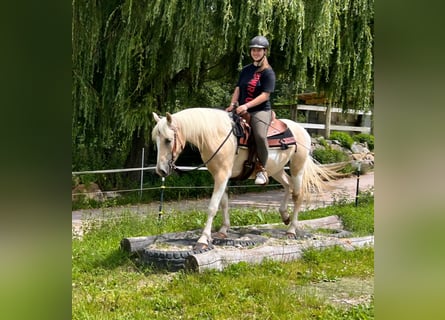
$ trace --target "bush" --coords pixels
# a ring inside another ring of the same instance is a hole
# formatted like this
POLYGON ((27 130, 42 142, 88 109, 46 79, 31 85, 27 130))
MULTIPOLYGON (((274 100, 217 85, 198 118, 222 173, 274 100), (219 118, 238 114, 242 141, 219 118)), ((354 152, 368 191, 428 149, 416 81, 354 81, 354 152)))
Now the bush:
POLYGON ((342 147, 346 148, 351 149, 351 147, 354 142, 353 138, 347 133, 343 132, 332 132, 329 138, 331 140, 335 140, 339 141, 342 147))
POLYGON ((324 137, 321 137, 317 138, 319 144, 324 147, 327 148, 329 147, 329 145, 324 137))
POLYGON ((319 162, 322 164, 334 163, 346 161, 348 160, 348 156, 344 153, 338 150, 337 150, 330 148, 320 149, 322 148, 318 149, 316 149, 312 152, 313 158, 314 158, 319 162))
POLYGON ((357 134, 352 137, 354 141, 356 141, 362 143, 366 142, 368 147, 370 151, 373 151, 374 149, 374 136, 370 134, 362 133, 358 134, 357 134))

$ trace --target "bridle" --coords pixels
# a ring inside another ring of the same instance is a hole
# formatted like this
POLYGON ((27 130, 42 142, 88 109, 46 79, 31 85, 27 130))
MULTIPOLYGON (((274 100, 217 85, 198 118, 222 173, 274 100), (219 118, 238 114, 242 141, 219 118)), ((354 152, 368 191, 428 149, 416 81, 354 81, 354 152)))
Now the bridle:
POLYGON ((168 162, 169 167, 173 170, 177 170, 177 167, 175 166, 175 162, 177 159, 178 154, 180 154, 184 149, 184 145, 178 136, 178 130, 176 126, 172 125, 171 128, 172 129, 174 133, 173 144, 171 152, 171 158, 168 162), (178 141, 180 146, 180 151, 178 152, 176 151, 178 146, 178 141))

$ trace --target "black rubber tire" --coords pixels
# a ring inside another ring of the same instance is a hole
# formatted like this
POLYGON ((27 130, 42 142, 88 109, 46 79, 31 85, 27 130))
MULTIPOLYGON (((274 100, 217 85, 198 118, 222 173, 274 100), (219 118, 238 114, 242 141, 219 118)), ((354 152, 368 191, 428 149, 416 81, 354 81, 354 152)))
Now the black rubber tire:
POLYGON ((267 241, 267 237, 255 236, 256 239, 244 240, 225 238, 214 238, 212 243, 215 245, 226 246, 245 247, 249 247, 265 243, 267 241))
POLYGON ((144 264, 150 265, 160 269, 165 269, 168 271, 178 271, 185 268, 185 261, 188 256, 192 254, 198 254, 206 252, 212 250, 214 246, 209 246, 208 248, 201 250, 175 251, 149 250, 146 249, 140 252, 140 258, 144 264))

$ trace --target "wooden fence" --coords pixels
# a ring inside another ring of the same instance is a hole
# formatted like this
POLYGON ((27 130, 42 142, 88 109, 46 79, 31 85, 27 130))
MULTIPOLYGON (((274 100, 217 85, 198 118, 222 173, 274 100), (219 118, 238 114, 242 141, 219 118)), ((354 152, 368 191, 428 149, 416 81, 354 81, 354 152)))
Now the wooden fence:
POLYGON ((331 130, 340 131, 346 131, 368 133, 372 133, 371 118, 373 112, 367 111, 367 112, 349 109, 346 112, 339 108, 329 108, 325 106, 308 105, 300 104, 295 104, 293 105, 274 105, 274 109, 286 109, 290 110, 290 115, 291 119, 300 123, 303 127, 307 129, 324 130, 325 136, 329 136, 331 130), (361 126, 336 124, 331 123, 331 113, 347 114, 358 115, 362 116, 366 124, 361 126), (318 123, 302 122, 297 120, 298 111, 305 111, 305 119, 309 120, 309 112, 324 112, 324 123, 318 123))

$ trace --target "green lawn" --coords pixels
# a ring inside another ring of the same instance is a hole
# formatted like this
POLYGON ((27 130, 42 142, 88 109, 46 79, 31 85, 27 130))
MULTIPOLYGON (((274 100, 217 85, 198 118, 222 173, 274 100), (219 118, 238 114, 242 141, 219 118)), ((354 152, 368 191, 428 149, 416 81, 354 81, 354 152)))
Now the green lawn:
MULTIPOLYGON (((374 248, 366 248, 348 251, 335 247, 321 251, 313 249, 305 251, 302 259, 286 263, 267 261, 259 265, 249 265, 245 263, 234 264, 221 271, 207 271, 199 274, 182 271, 170 273, 135 264, 126 253, 119 250, 120 240, 125 237, 175 232, 201 228, 206 216, 205 212, 191 211, 166 215, 160 224, 157 219, 157 214, 149 214, 143 217, 128 213, 109 219, 88 220, 88 230, 81 239, 73 238, 72 249, 72 319, 238 319, 374 319, 373 287, 374 267, 374 248)), ((357 208, 351 203, 341 203, 337 205, 301 213, 301 220, 336 214, 340 216, 348 230, 353 231, 356 236, 373 234, 373 197, 365 194, 357 208)), ((246 209, 232 211, 232 225, 280 222, 279 214, 246 209)), ((216 219, 216 227, 221 221, 216 219)))

